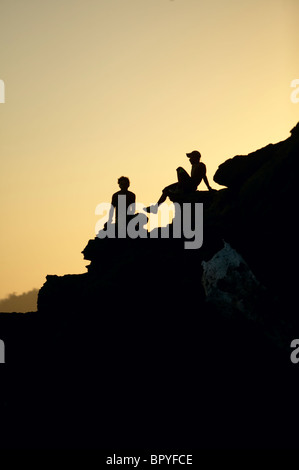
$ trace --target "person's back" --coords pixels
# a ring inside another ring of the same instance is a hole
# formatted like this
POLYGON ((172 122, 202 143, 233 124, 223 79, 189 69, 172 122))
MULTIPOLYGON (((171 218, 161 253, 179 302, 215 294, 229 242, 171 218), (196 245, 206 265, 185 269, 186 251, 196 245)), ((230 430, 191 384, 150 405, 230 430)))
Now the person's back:
POLYGON ((190 153, 186 153, 192 166, 191 171, 191 176, 181 167, 177 168, 178 183, 171 184, 163 189, 162 194, 157 203, 154 205, 144 208, 144 210, 148 212, 157 213, 159 205, 163 203, 169 195, 170 198, 173 194, 177 194, 179 193, 184 194, 194 192, 196 191, 199 184, 200 184, 203 179, 209 191, 214 191, 209 184, 208 179, 206 173, 206 167, 204 163, 200 162, 201 155, 200 152, 195 150, 190 153))
POLYGON ((201 162, 199 162, 192 164, 191 175, 191 177, 192 179, 196 185, 197 186, 201 183, 202 179, 206 176, 206 166, 205 164, 201 162))
POLYGON ((135 211, 135 207, 134 209, 133 206, 135 203, 136 197, 134 193, 130 191, 121 189, 121 190, 113 194, 111 203, 114 208, 115 208, 116 214, 116 223, 118 220, 119 216, 118 212, 119 206, 119 196, 124 196, 125 198, 125 206, 126 212, 128 215, 128 210, 129 206, 130 208, 129 214, 133 215, 135 211))
POLYGON ((129 178, 123 176, 118 179, 118 183, 121 190, 113 194, 111 204, 113 209, 110 211, 108 223, 111 223, 114 210, 115 208, 115 220, 117 224, 121 219, 125 220, 127 215, 134 215, 135 211, 135 205, 136 197, 134 193, 128 190, 130 183, 129 178), (121 198, 123 198, 126 203, 123 203, 121 198), (119 213, 120 209, 123 213, 119 213), (129 207, 131 209, 128 211, 129 207))

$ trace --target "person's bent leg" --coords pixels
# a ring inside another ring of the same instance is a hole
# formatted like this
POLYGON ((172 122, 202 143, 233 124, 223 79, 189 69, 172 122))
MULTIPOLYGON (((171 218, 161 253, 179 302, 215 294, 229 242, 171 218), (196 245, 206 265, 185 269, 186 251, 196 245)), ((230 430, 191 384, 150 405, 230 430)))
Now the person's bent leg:
POLYGON ((159 199, 157 203, 158 206, 164 202, 165 202, 165 199, 166 201, 168 195, 166 191, 164 189, 162 193, 162 194, 159 199))
POLYGON ((169 195, 170 192, 174 192, 177 189, 178 183, 175 183, 168 186, 163 189, 162 194, 159 199, 157 203, 154 205, 144 208, 144 210, 148 212, 157 213, 158 211, 158 207, 166 200, 169 195))

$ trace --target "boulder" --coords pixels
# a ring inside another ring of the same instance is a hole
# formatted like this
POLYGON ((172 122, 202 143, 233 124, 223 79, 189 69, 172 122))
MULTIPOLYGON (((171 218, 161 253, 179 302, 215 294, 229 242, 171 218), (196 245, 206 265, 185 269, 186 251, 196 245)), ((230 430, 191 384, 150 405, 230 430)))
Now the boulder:
POLYGON ((224 247, 219 251, 208 261, 203 261, 202 264, 203 269, 202 280, 207 302, 212 303, 218 310, 227 315, 232 315, 238 313, 245 314, 248 318, 257 319, 257 307, 265 289, 256 278, 246 262, 238 252, 231 247, 228 243, 224 242, 224 247))

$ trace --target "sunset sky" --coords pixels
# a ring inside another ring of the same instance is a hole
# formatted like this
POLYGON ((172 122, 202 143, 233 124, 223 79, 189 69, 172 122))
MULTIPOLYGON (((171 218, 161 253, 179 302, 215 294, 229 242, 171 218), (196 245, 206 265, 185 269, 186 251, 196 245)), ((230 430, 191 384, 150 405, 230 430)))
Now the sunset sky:
POLYGON ((128 176, 138 201, 146 205, 156 201, 163 187, 176 181, 176 168, 181 165, 189 172, 190 165, 185 153, 198 148, 206 165, 211 186, 220 188, 212 179, 219 164, 237 154, 246 154, 268 144, 284 140, 299 120, 299 104, 291 101, 291 82, 299 76, 298 46, 299 42, 299 0, 0 0, 0 78, 5 83, 5 103, 0 104, 0 146, 1 166, 0 299, 13 292, 22 293, 42 286, 47 274, 65 274, 86 272, 86 264, 81 253, 89 239, 95 237, 96 206, 102 202, 110 202, 112 193, 118 190, 117 180, 120 175, 128 176))

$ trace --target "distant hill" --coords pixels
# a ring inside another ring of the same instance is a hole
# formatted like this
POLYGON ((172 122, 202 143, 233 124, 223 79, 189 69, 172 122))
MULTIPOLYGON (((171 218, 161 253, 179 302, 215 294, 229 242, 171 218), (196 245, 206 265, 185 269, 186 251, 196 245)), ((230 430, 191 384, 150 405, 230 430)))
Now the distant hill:
POLYGON ((0 312, 10 313, 13 312, 23 313, 35 311, 37 310, 37 303, 38 289, 33 289, 29 291, 21 294, 11 293, 5 298, 0 300, 0 312))

